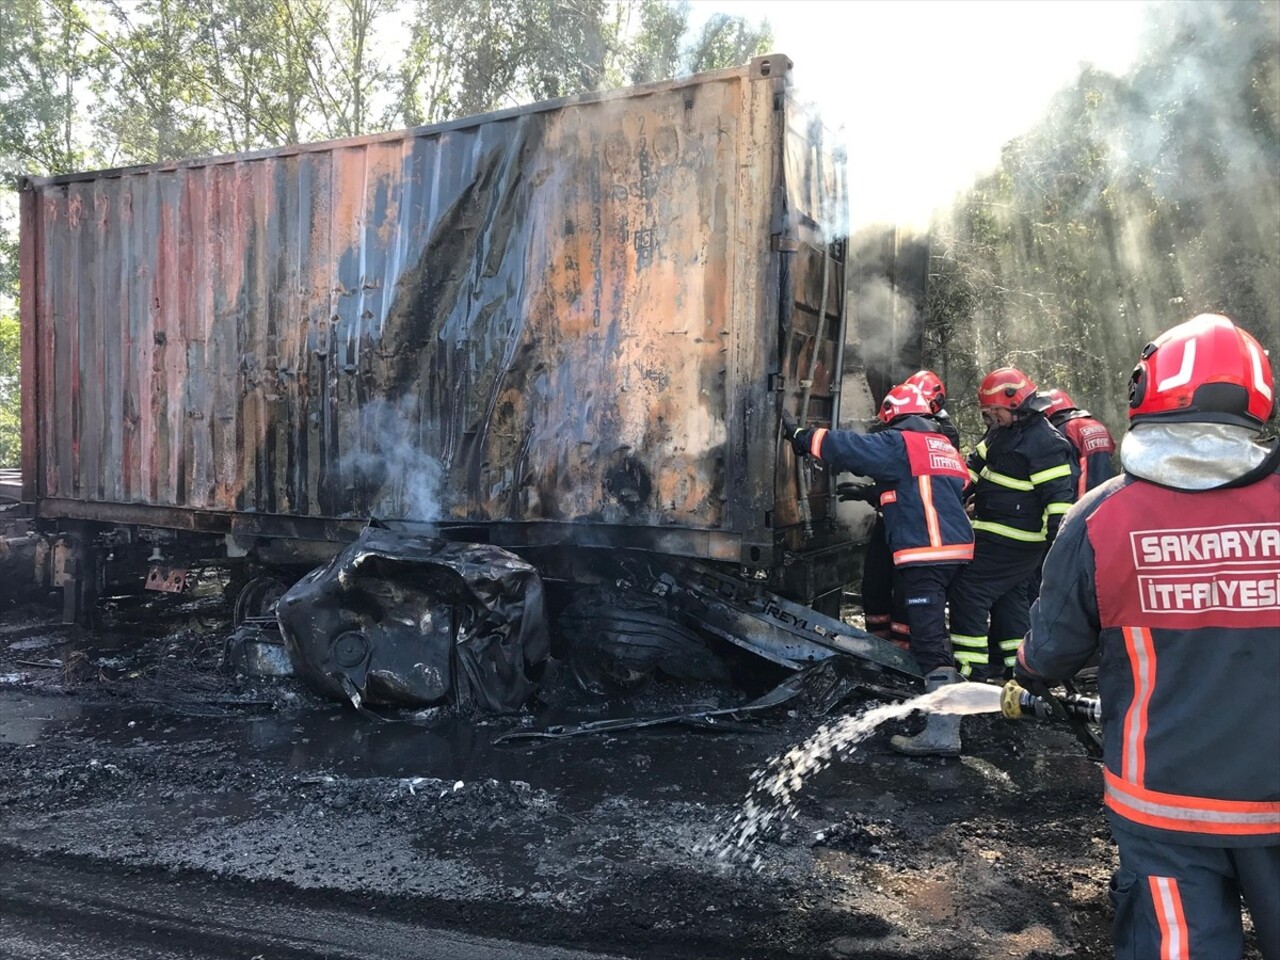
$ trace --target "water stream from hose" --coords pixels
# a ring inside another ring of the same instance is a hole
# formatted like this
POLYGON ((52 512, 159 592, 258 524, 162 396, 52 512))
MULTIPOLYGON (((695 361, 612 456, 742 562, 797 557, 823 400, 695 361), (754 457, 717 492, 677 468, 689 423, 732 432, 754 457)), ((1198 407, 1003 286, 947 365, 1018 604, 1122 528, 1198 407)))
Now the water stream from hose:
MULTIPOLYGON (((795 816, 795 800, 808 777, 824 769, 837 759, 848 755, 880 725, 888 720, 905 717, 915 711, 964 715, 1000 712, 1001 688, 983 683, 961 683, 946 686, 906 701, 875 707, 822 726, 809 738, 780 756, 775 757, 751 775, 749 790, 742 806, 727 825, 709 840, 699 845, 697 850, 721 861, 743 863, 750 858, 755 845, 773 823, 795 816)), ((752 862, 753 868, 759 865, 760 859, 757 855, 752 862)))

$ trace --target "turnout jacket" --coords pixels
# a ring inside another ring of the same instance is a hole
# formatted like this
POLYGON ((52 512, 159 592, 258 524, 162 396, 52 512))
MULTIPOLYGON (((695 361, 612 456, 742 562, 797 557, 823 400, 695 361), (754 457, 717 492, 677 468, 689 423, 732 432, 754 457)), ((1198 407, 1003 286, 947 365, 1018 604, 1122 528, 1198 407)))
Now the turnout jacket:
POLYGON ((936 425, 939 430, 959 452, 961 445, 959 431, 945 409, 941 409, 935 414, 923 415, 923 418, 936 425))
POLYGON ((967 475, 965 464, 951 442, 938 429, 934 423, 914 415, 872 434, 817 429, 810 432, 807 448, 810 454, 838 469, 874 478, 887 541, 895 566, 966 562, 973 558, 974 536, 961 497, 967 475))
POLYGON ((1116 448, 1115 441, 1105 425, 1091 416, 1088 411, 1076 409, 1059 413, 1050 417, 1050 422, 1069 441, 1079 468, 1077 488, 1078 498, 1113 476, 1112 456, 1116 448))
POLYGON ((1070 444, 1040 413, 1034 413, 1007 427, 990 429, 968 459, 969 478, 975 503, 973 529, 979 533, 1027 544, 1042 544, 1052 541, 1062 517, 1076 500, 1076 484, 1070 444))
POLYGON ((1098 682, 1102 707, 1105 806, 1117 826, 1174 843, 1203 846, 1280 845, 1280 447, 1265 461, 1233 484, 1204 491, 1175 490, 1124 473, 1091 492, 1069 514, 1045 561, 1042 591, 1018 657, 1024 672, 1053 681, 1071 678, 1100 647, 1098 682))

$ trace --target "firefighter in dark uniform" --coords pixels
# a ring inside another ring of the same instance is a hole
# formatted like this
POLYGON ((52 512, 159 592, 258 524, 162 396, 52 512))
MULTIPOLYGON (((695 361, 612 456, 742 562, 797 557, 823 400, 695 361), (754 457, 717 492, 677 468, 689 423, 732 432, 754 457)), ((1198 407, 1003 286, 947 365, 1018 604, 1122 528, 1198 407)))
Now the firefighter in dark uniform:
POLYGON ((1085 410, 1078 407, 1069 395, 1061 389, 1054 388, 1045 392, 1044 396, 1048 403, 1044 413, 1051 423, 1071 444, 1078 467, 1077 499, 1114 475, 1112 456, 1115 450, 1115 442, 1107 427, 1085 410))
MULTIPOLYGON (((1087 492, 1113 476, 1112 455, 1115 450, 1115 442, 1107 427, 1085 410, 1078 408, 1066 392, 1056 387, 1042 393, 1040 398, 1047 403, 1043 413, 1071 446, 1077 475, 1077 500, 1087 492)), ((1042 566, 1029 586, 1029 603, 1033 603, 1039 596, 1042 573, 1042 566)))
MULTIPOLYGON (((885 428, 870 434, 802 428, 784 412, 784 430, 798 456, 810 455, 842 470, 873 478, 884 518, 887 544, 901 585, 910 633, 910 648, 924 675, 927 691, 960 681, 948 637, 945 610, 947 589, 973 555, 974 536, 961 499, 968 475, 966 465, 948 439, 927 418, 931 407, 918 388, 900 384, 887 394, 877 415, 885 428)), ((894 737, 893 747, 910 754, 959 755, 960 745, 959 717, 930 713, 925 730, 915 738, 894 737)))
POLYGON ((1280 538, 1280 443, 1258 444, 1259 432, 1274 410, 1274 383, 1268 359, 1256 340, 1223 316, 1203 315, 1168 331, 1144 349, 1130 384, 1130 427, 1119 448, 1123 473, 1090 493, 1068 515, 1046 561, 1043 595, 1032 613, 1032 628, 1018 654, 1017 680, 1042 696, 1050 683, 1069 678, 1100 651, 1098 674, 1104 748, 1104 800, 1121 861, 1110 888, 1115 911, 1113 938, 1118 957, 1240 958, 1243 952, 1241 897, 1248 906, 1264 960, 1280 959, 1280 538))
MULTIPOLYGON (((895 566, 886 542, 883 515, 875 501, 875 486, 846 482, 836 485, 839 498, 844 501, 857 500, 877 506, 877 511, 864 556, 861 591, 866 627, 868 631, 906 649, 910 649, 910 633, 903 599, 896 587, 895 566)), ((930 408, 923 418, 933 422, 958 452, 960 448, 959 432, 945 410, 946 393, 942 380, 931 370, 919 370, 903 382, 919 388, 930 408)))
POLYGON ((1029 591, 1046 550, 1063 516, 1075 500, 1075 482, 1070 444, 1046 421, 1031 378, 1017 368, 1007 367, 990 372, 979 387, 979 405, 989 430, 968 460, 976 539, 974 560, 953 584, 949 594, 951 639, 962 674, 973 679, 997 678, 1011 673, 1017 648, 1028 627, 1029 591))

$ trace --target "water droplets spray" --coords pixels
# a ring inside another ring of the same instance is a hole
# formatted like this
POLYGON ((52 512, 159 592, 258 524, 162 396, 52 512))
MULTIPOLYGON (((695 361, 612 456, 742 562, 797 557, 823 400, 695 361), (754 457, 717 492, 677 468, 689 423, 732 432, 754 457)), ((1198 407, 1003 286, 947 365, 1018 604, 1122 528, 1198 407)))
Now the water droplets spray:
POLYGON ((850 754, 885 721, 906 716, 916 710, 963 715, 1000 711, 1000 688, 984 684, 967 683, 946 686, 927 694, 899 703, 878 706, 822 726, 805 741, 770 761, 751 775, 749 790, 742 806, 726 826, 714 836, 696 847, 695 851, 728 863, 749 863, 753 869, 759 869, 761 858, 753 854, 755 846, 773 825, 796 816, 795 801, 807 778, 829 766, 835 759, 850 754))

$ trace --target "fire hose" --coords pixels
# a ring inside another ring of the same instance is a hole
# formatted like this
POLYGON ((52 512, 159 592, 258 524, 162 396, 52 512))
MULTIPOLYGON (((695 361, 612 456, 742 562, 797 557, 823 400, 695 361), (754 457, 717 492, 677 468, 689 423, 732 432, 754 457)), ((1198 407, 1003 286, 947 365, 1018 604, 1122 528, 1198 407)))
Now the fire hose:
POLYGON ((1068 723, 1091 757, 1101 758, 1102 748, 1100 739, 1091 725, 1099 724, 1101 720, 1101 701, 1097 698, 1087 697, 1071 691, 1062 696, 1039 697, 1020 686, 1016 681, 1010 680, 1003 688, 1001 698, 1001 710, 1006 719, 1019 719, 1029 717, 1040 720, 1062 720, 1068 723))

